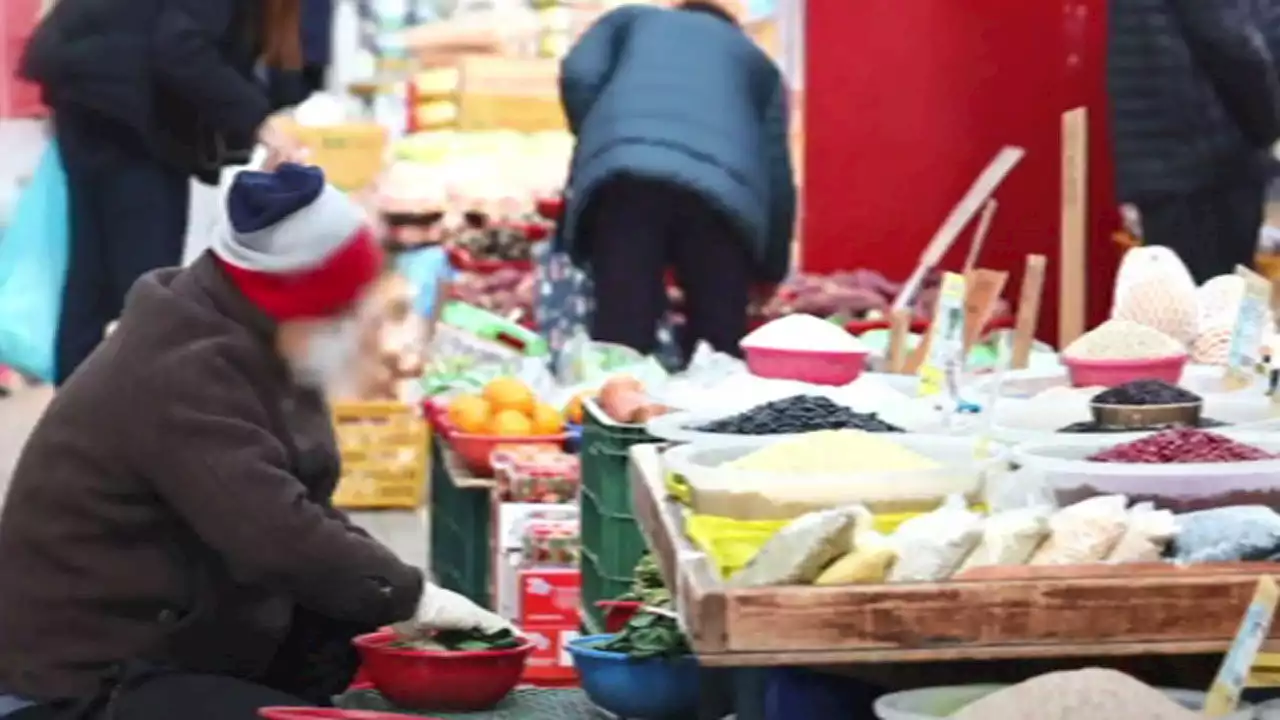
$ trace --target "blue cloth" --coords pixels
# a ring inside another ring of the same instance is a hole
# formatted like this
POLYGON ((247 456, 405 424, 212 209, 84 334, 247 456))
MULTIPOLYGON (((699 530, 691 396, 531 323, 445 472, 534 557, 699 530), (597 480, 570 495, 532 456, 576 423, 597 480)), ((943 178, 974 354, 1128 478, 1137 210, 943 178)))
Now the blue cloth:
POLYGON ((321 194, 325 186, 324 174, 319 168, 286 163, 279 166, 275 172, 243 171, 236 174, 227 197, 227 209, 230 222, 237 233, 251 233, 271 226, 314 202, 321 194))
POLYGON ((706 13, 627 4, 604 15, 579 40, 561 64, 561 97, 569 124, 577 140, 558 247, 571 253, 576 263, 586 264, 585 246, 576 239, 580 220, 595 188, 613 176, 627 174, 674 183, 699 193, 736 223, 756 259, 763 281, 778 282, 787 274, 797 198, 789 150, 788 115, 789 95, 778 67, 739 27, 706 13))
POLYGON ((327 65, 331 62, 334 5, 333 0, 303 0, 301 10, 301 44, 304 63, 308 65, 327 65))

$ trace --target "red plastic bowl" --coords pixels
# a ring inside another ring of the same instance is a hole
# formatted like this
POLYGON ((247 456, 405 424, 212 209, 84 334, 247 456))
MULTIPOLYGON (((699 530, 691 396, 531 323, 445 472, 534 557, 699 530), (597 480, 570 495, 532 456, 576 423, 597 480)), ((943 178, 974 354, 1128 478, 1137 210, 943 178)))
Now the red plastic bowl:
POLYGON ((489 477, 493 475, 491 457, 495 449, 502 446, 527 445, 547 445, 562 448, 570 435, 564 432, 552 435, 534 436, 500 436, 463 433, 450 429, 445 434, 448 442, 462 460, 467 469, 478 477, 489 477))
POLYGON ((869 353, 865 351, 853 352, 803 351, 744 346, 747 367, 752 374, 764 378, 792 380, 824 385, 844 385, 856 379, 864 369, 869 353))
POLYGON ((1066 366, 1071 384, 1075 387, 1090 387, 1095 386, 1114 387, 1131 381, 1149 379, 1160 380, 1177 385, 1188 361, 1188 355, 1181 355, 1159 358, 1127 360, 1087 360, 1064 357, 1061 362, 1066 366))
MULTIPOLYGON (((293 707, 265 707, 258 711, 259 716, 267 720, 405 720, 406 716, 402 714, 376 711, 348 710, 333 708, 293 707)), ((417 720, 433 720, 429 718, 421 718, 417 720)))
POLYGON ((637 614, 642 606, 642 603, 634 601, 598 601, 595 605, 605 611, 604 621, 606 633, 618 633, 622 631, 630 620, 637 614))
POLYGON ((526 661, 535 647, 529 640, 514 649, 470 652, 437 652, 391 648, 387 646, 396 638, 394 632, 380 632, 357 637, 352 641, 360 654, 364 670, 377 690, 393 703, 402 708, 435 711, 469 712, 486 710, 495 706, 515 688, 525 670, 526 661))

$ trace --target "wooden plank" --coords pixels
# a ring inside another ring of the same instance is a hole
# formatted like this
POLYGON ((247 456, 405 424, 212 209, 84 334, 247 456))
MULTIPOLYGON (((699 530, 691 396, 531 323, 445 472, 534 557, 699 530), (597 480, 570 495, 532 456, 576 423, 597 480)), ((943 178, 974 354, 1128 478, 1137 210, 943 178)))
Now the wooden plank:
POLYGON ((1047 259, 1043 255, 1033 254, 1027 256, 1024 273, 1019 295, 1012 354, 1011 368, 1016 369, 1023 369, 1028 366, 1038 324, 1046 270, 1047 259))
POLYGON ((1086 302, 1087 232, 1088 108, 1079 107, 1061 114, 1061 199, 1059 271, 1059 348, 1065 348, 1085 331, 1086 302))
POLYGON ((727 637, 725 595, 718 574, 711 560, 690 541, 685 533, 682 510, 678 504, 667 497, 658 445, 648 444, 632 447, 629 473, 633 499, 633 510, 661 570, 667 587, 671 589, 682 624, 692 646, 698 654, 723 652, 727 637))

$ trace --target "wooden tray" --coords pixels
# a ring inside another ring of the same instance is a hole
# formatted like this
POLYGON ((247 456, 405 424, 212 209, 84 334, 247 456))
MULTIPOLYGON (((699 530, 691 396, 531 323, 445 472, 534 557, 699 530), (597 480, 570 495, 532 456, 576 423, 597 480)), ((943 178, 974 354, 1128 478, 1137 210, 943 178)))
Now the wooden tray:
MULTIPOLYGON (((1051 570, 1026 579, 816 588, 807 586, 730 590, 721 582, 712 562, 685 536, 681 507, 666 497, 657 446, 645 445, 631 448, 631 477, 634 511, 677 604, 677 610, 701 663, 708 666, 826 665, 893 662, 1218 653, 1227 650, 1262 571, 1280 576, 1280 564, 1246 563, 1188 568, 1159 565, 1100 568, 1093 577, 1066 576, 1063 570, 1051 570)), ((1270 641, 1269 649, 1280 649, 1280 642, 1270 641)), ((1276 624, 1272 637, 1280 637, 1280 624, 1276 624)))

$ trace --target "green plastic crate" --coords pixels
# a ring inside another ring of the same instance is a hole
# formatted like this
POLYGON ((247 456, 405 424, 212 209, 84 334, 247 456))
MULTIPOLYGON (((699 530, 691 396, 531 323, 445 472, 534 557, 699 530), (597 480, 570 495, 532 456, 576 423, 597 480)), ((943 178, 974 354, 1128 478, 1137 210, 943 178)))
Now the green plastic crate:
POLYGON ((581 450, 581 482, 582 601, 589 628, 602 626, 602 615, 594 603, 603 600, 611 600, 628 591, 636 563, 647 550, 646 542, 635 520, 632 508, 629 469, 629 449, 635 445, 657 441, 641 427, 618 425, 605 417, 593 401, 584 403, 584 422, 581 450))
POLYGON ((483 607, 490 607, 490 546, 491 494, 486 488, 457 488, 450 474, 443 445, 436 439, 432 454, 431 485, 431 512, 429 556, 436 583, 440 586, 466 596, 483 607))

